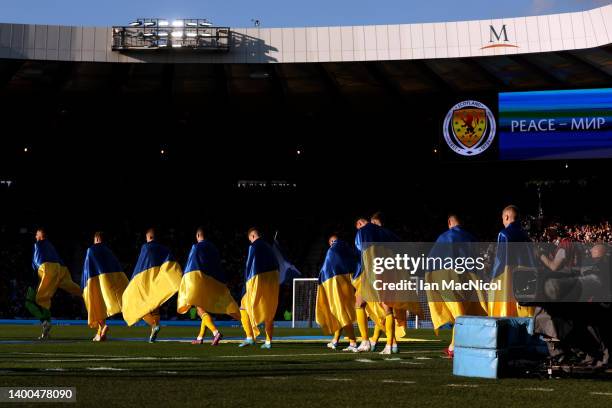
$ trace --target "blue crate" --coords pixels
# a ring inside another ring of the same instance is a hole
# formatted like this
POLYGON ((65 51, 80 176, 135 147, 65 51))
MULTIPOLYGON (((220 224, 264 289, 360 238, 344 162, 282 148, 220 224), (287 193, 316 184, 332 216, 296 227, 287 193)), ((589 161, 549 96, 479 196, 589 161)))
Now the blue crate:
POLYGON ((505 350, 485 349, 471 348, 455 347, 453 362, 453 374, 459 376, 486 378, 494 379, 502 377, 504 375, 508 365, 508 352, 505 350))
POLYGON ((455 347, 486 349, 491 349, 495 350, 526 346, 534 341, 533 330, 533 318, 502 317, 460 316, 455 323, 455 347))

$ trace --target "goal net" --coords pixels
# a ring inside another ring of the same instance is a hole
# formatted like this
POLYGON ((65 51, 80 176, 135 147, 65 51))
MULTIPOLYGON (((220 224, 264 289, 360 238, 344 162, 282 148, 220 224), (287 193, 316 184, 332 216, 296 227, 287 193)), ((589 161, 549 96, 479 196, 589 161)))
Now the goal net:
MULTIPOLYGON (((318 285, 318 278, 293 278, 292 305, 292 328, 318 327, 315 320, 316 304, 316 300, 318 285)), ((426 293, 423 291, 419 291, 418 296, 423 316, 419 317, 411 313, 407 313, 407 320, 408 328, 432 328, 431 316, 427 301, 426 293)), ((373 327, 373 321, 369 320, 370 327, 373 327)))
POLYGON ((292 328, 301 327, 315 327, 316 325, 315 318, 316 300, 318 285, 318 278, 293 278, 292 305, 292 328))

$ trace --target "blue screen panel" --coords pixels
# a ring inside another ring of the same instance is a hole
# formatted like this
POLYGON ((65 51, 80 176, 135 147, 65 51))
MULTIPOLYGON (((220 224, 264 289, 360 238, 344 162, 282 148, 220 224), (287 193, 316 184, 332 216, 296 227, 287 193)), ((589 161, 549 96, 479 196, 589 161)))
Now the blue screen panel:
POLYGON ((521 92, 499 93, 499 152, 501 160, 575 159, 604 158, 612 158, 612 88, 599 89, 521 92))

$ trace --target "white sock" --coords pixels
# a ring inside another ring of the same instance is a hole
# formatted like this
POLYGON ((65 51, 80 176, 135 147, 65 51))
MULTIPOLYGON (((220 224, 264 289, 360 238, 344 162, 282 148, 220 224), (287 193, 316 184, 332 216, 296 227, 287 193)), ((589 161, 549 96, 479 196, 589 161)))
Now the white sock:
POLYGON ((195 339, 199 341, 203 340, 203 337, 199 337, 199 336, 195 339))
POLYGON ((251 341, 254 339, 251 337, 246 337, 245 341, 246 340, 247 341, 251 341))
POLYGON ((265 343, 267 345, 271 344, 271 342, 266 340, 265 343))
POLYGON ((213 332, 213 336, 216 336, 219 332, 220 331, 216 330, 213 332))

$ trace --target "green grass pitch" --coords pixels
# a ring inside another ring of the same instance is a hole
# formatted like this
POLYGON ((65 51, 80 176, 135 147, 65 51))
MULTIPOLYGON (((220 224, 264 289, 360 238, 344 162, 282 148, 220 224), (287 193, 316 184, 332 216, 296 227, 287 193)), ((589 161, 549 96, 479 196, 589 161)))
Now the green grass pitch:
MULTIPOLYGON (((239 349, 235 343, 223 343, 216 348, 206 344, 199 346, 178 342, 160 342, 153 344, 131 341, 90 342, 92 331, 84 327, 60 326, 52 328, 53 340, 48 342, 8 344, 13 341, 35 339, 39 333, 38 326, 0 326, 0 386, 76 386, 78 405, 102 407, 121 406, 176 407, 250 407, 254 406, 277 407, 344 407, 403 406, 424 407, 501 407, 509 406, 588 407, 612 406, 612 383, 608 381, 567 379, 559 380, 545 380, 532 378, 491 380, 456 377, 452 376, 452 361, 440 356, 449 339, 450 331, 442 331, 437 338, 431 330, 409 330, 409 338, 427 340, 401 343, 401 354, 384 357, 376 353, 351 354, 326 349, 324 343, 304 342, 276 343, 271 350, 262 350, 257 347, 239 349)), ((147 328, 111 327, 111 336, 116 338, 147 337, 147 328)), ((195 328, 165 327, 159 337, 193 337, 195 328)), ((320 334, 316 329, 277 329, 276 336, 320 334)), ((242 336, 238 328, 224 328, 225 336, 242 336)))

